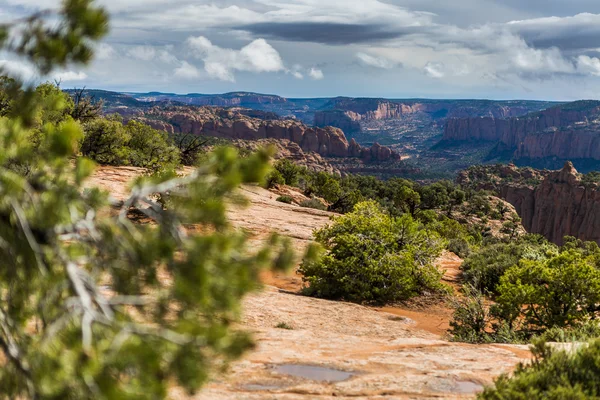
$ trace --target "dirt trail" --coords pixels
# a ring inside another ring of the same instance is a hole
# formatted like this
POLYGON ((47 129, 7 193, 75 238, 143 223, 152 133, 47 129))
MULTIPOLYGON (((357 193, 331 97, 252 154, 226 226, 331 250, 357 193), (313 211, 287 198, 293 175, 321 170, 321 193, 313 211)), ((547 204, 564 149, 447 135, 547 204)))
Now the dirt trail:
MULTIPOLYGON (((248 297, 244 302, 243 328, 253 332, 258 347, 233 365, 229 374, 216 377, 194 400, 272 399, 277 400, 338 399, 469 399, 501 373, 510 372, 518 362, 527 360, 529 356, 526 346, 472 345, 447 342, 443 337, 451 311, 441 305, 431 306, 421 310, 394 308, 373 309, 353 304, 315 299, 292 294, 302 286, 301 278, 295 274, 280 274, 264 273, 263 280, 267 286, 264 291, 248 297), (332 382, 315 379, 321 377, 333 379, 340 374, 344 380, 332 382)), ((328 223, 332 214, 276 202, 276 195, 257 187, 245 187, 241 189, 251 202, 247 209, 232 208, 228 215, 235 226, 250 231, 257 246, 271 232, 275 231, 292 238, 299 252, 311 241, 313 230, 328 223)), ((101 168, 88 184, 104 187, 116 198, 124 197, 126 183, 140 173, 134 168, 101 168)), ((444 254, 439 265, 445 269, 447 282, 455 285, 461 260, 450 254, 444 254)), ((191 398, 174 389, 169 396, 175 400, 191 398)))

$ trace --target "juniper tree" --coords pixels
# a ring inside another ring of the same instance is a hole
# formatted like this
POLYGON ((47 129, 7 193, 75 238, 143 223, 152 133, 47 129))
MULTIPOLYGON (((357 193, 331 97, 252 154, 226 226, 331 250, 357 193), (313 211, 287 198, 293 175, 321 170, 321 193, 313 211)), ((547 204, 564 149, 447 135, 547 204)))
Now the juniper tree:
MULTIPOLYGON (((93 162, 76 154, 83 130, 72 118, 34 128, 36 116, 42 106, 64 112, 65 103, 43 104, 35 89, 23 85, 18 79, 2 81, 11 101, 5 117, 0 118, 0 305, 0 398, 65 399, 153 399, 165 397, 170 384, 182 386, 190 392, 197 390, 215 366, 220 368, 252 345, 248 335, 231 327, 240 314, 240 299, 256 287, 260 267, 284 267, 291 259, 286 244, 275 237, 263 248, 247 252, 245 234, 231 230, 225 214, 226 201, 239 201, 234 192, 241 183, 259 181, 268 170, 268 154, 264 150, 241 160, 232 149, 221 149, 212 155, 194 172, 186 176, 165 175, 137 180, 129 197, 120 202, 110 201, 108 195, 97 189, 84 189, 85 180, 94 170, 93 162), (136 225, 129 216, 143 214, 149 222, 136 225), (39 145, 31 144, 32 129, 40 129, 39 145), (13 166, 25 163, 30 167, 26 175, 13 166)), ((107 32, 107 14, 90 0, 65 0, 58 11, 48 11, 0 28, 0 47, 35 65, 42 76, 71 63, 89 62, 94 42, 107 32)))

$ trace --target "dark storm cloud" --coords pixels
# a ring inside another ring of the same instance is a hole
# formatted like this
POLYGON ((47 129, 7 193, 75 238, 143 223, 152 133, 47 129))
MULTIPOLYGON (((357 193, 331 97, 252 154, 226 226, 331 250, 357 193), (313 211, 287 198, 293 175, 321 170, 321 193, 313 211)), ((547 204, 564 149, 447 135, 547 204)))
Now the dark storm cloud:
POLYGON ((307 22, 273 23, 268 22, 266 23, 257 23, 237 27, 237 29, 249 32, 269 39, 341 45, 366 43, 397 38, 418 32, 419 27, 395 28, 391 28, 375 24, 350 24, 307 22))
POLYGON ((534 19, 514 22, 508 24, 509 29, 523 38, 530 46, 538 48, 545 48, 556 47, 566 51, 587 49, 591 49, 600 47, 600 15, 587 13, 583 13, 568 17, 559 18, 555 17, 534 19))

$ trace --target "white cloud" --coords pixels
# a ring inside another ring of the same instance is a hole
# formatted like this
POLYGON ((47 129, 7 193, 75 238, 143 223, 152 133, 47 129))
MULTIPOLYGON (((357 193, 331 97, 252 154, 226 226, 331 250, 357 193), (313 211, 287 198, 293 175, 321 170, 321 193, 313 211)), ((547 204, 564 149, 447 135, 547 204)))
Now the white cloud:
POLYGON ((169 52, 168 50, 146 45, 147 46, 135 46, 126 51, 129 56, 142 61, 160 61, 166 63, 175 63, 178 61, 176 57, 169 52))
POLYGON ((430 62, 425 65, 424 69, 427 75, 434 78, 440 79, 445 77, 446 75, 444 71, 444 65, 440 63, 430 62))
POLYGON ((361 52, 357 52, 356 56, 360 61, 366 65, 384 69, 389 69, 393 68, 396 64, 392 61, 388 59, 381 57, 377 57, 361 52))
POLYGON ((600 76, 600 59, 583 55, 578 57, 577 62, 577 66, 578 70, 582 73, 586 73, 595 76, 600 76))
POLYGON ((179 67, 174 70, 174 75, 179 78, 186 79, 192 79, 201 77, 200 71, 196 67, 189 63, 184 60, 179 67))
POLYGON ((318 69, 313 67, 314 68, 311 68, 308 74, 313 80, 320 80, 324 79, 324 74, 322 70, 318 69))
POLYGON ((38 76, 35 68, 31 65, 23 62, 11 60, 0 60, 0 73, 5 71, 20 78, 24 80, 32 80, 38 76))
POLYGON ((65 82, 72 81, 79 81, 87 79, 87 74, 81 71, 77 72, 71 71, 65 71, 61 72, 58 72, 54 74, 53 75, 53 79, 54 79, 65 82))
POLYGON ((116 55, 116 50, 110 45, 106 43, 101 43, 96 46, 95 51, 95 58, 98 60, 108 60, 112 58, 116 55))
POLYGON ((223 48, 215 45, 205 37, 202 36, 198 37, 191 37, 187 39, 187 45, 193 51, 193 55, 204 62, 204 68, 207 73, 211 77, 225 81, 235 81, 234 71, 242 71, 258 73, 267 72, 278 72, 286 70, 282 59, 279 53, 269 44, 263 39, 258 39, 243 47, 239 50, 223 48))

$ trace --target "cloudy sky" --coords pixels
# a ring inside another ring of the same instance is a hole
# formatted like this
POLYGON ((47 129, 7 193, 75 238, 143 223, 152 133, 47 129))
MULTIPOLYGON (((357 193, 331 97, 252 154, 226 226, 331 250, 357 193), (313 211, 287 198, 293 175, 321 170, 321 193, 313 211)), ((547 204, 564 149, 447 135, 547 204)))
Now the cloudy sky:
MULTIPOLYGON (((239 90, 278 94, 290 97, 358 96, 402 98, 416 97, 439 98, 543 99, 564 100, 600 97, 600 0, 211 0, 98 0, 111 13, 111 33, 97 49, 96 60, 88 67, 73 66, 56 74, 66 87, 83 86, 113 90, 216 93, 239 90)), ((43 8, 57 7, 58 0, 0 0, 0 21, 7 21, 43 8)), ((31 77, 32 69, 18 61, 1 55, 0 65, 31 77)))

